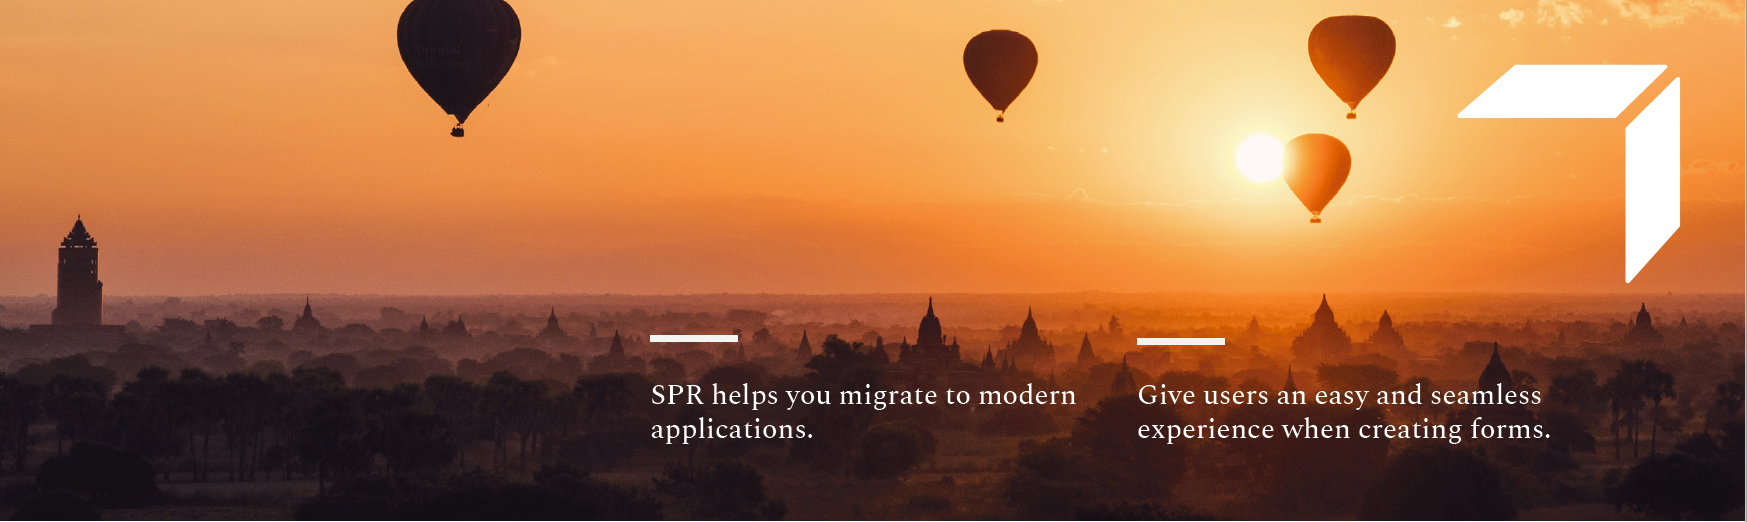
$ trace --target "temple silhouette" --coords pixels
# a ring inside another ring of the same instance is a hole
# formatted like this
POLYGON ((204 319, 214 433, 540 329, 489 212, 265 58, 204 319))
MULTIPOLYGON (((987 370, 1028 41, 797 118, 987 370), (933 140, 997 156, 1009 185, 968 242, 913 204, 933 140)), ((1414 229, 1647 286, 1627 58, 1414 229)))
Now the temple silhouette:
MULTIPOLYGON (((887 363, 884 368, 892 382, 925 389, 941 388, 953 386, 967 386, 984 385, 993 381, 999 371, 986 367, 994 360, 991 353, 985 353, 985 365, 979 366, 961 358, 961 347, 955 338, 949 344, 944 336, 940 320, 935 314, 931 297, 918 329, 917 343, 911 344, 906 340, 900 342, 898 359, 887 363)), ((1004 361, 1002 367, 1010 369, 1010 361, 1004 361)), ((883 352, 883 346, 871 348, 883 352)))
POLYGON ((323 327, 320 321, 314 316, 312 308, 308 298, 306 296, 306 303, 300 316, 295 320, 292 330, 295 332, 314 332, 318 333, 322 331, 323 327))
POLYGON ((1290 350, 1295 359, 1301 362, 1321 362, 1340 361, 1352 352, 1353 344, 1350 337, 1337 323, 1325 294, 1313 317, 1313 322, 1303 333, 1292 342, 1290 350))
POLYGON ((1644 347, 1659 346, 1663 343, 1664 337, 1652 324, 1651 314, 1647 310, 1647 302, 1640 307, 1633 322, 1633 326, 1627 333, 1622 342, 1627 345, 1644 347))
POLYGON ((118 339, 125 333, 125 325, 102 325, 102 284, 98 275, 98 250, 96 241, 87 230, 80 215, 76 220, 71 230, 60 243, 57 267, 57 291, 56 306, 51 315, 51 322, 47 325, 30 325, 30 332, 51 340, 97 340, 118 339))
POLYGON ((1406 349, 1404 338, 1393 328, 1393 321, 1386 309, 1378 321, 1378 327, 1364 342, 1367 351, 1376 352, 1392 358, 1405 359, 1412 356, 1406 349))
MULTIPOLYGON (((1477 421, 1481 424, 1498 426, 1539 424, 1537 415, 1522 404, 1504 404, 1475 404, 1449 413, 1448 422, 1452 424, 1466 424, 1477 421)), ((1511 372, 1506 366, 1499 352, 1499 343, 1492 343, 1493 352, 1478 378, 1476 390, 1490 392, 1511 392, 1516 390, 1515 380, 1511 372)))
POLYGON ((1031 310, 1028 308, 1027 317, 1023 323, 1019 337, 1007 345, 996 357, 1009 362, 1018 369, 1038 373, 1043 373, 1055 370, 1056 360, 1055 347, 1041 337, 1031 310))
POLYGON ((570 346, 578 344, 578 340, 571 336, 560 326, 560 322, 557 316, 555 307, 550 307, 546 324, 534 338, 540 344, 551 346, 570 346))

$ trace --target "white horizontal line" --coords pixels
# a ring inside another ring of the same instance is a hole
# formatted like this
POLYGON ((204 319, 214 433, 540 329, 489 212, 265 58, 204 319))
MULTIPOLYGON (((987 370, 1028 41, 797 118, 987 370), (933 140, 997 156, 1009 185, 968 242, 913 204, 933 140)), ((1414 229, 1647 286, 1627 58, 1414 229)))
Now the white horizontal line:
POLYGON ((708 343, 713 342, 732 343, 739 342, 739 335, 650 335, 650 342, 659 343, 665 342, 682 343, 708 343))
POLYGON ((1137 338, 1137 346, 1222 346, 1226 344, 1225 338, 1137 338))

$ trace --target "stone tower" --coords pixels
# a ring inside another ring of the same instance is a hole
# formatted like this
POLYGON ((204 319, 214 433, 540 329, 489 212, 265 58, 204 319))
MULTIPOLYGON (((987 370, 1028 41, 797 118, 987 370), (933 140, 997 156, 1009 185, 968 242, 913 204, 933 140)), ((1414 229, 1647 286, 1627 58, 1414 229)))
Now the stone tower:
POLYGON ((102 314, 102 283, 98 277, 98 250, 96 243, 83 224, 81 219, 77 219, 71 231, 61 242, 57 273, 57 304, 51 315, 51 325, 100 325, 102 314))

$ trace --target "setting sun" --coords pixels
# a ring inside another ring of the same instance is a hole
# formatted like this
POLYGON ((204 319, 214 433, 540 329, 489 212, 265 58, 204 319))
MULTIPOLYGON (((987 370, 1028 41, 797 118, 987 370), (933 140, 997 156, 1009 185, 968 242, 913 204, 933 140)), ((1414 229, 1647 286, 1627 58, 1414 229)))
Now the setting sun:
POLYGON ((1243 176, 1253 182, 1269 182, 1281 175, 1283 162, 1283 146, 1278 140, 1270 136, 1258 135, 1246 139, 1239 147, 1236 154, 1237 167, 1243 176))

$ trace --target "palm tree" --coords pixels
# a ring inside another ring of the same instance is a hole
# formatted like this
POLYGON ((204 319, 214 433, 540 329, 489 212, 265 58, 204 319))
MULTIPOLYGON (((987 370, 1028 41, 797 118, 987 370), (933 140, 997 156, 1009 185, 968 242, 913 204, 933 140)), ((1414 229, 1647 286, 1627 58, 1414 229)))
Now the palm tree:
POLYGON ((108 398, 104 385, 90 379, 63 374, 57 374, 48 381, 42 409, 48 416, 56 421, 56 454, 61 455, 64 441, 78 442, 99 430, 98 426, 104 421, 108 398))
MULTIPOLYGON (((1632 361, 1623 361, 1613 377, 1604 384, 1603 389, 1608 401, 1612 418, 1610 426, 1613 436, 1616 461, 1621 459, 1620 441, 1621 441, 1620 429, 1625 426, 1629 436, 1635 430, 1637 410, 1643 405, 1638 382, 1640 373, 1632 361)), ((1634 456, 1636 456, 1636 446, 1634 442, 1634 456)))
POLYGON ((23 382, 0 373, 0 447, 10 450, 16 472, 23 472, 30 447, 29 427, 41 416, 40 388, 23 382))
POLYGON ((268 407, 272 402, 272 387, 258 375, 246 373, 230 373, 220 382, 222 426, 226 437, 227 450, 231 455, 231 481, 252 480, 256 466, 260 461, 261 448, 268 421, 265 417, 268 407))
POLYGON ((536 381, 524 381, 509 371, 498 371, 492 375, 487 383, 482 389, 485 400, 487 416, 493 420, 494 464, 500 471, 508 462, 506 438, 511 430, 517 432, 519 444, 519 459, 524 461, 531 442, 537 445, 538 441, 534 437, 540 424, 542 412, 546 402, 547 384, 536 381))
POLYGON ((219 381, 199 368, 187 368, 181 371, 175 387, 179 414, 189 427, 188 432, 190 471, 195 481, 206 481, 210 457, 212 432, 216 430, 222 419, 219 409, 219 381))
POLYGON ((462 469, 466 468, 466 450, 482 431, 480 426, 481 394, 480 388, 472 382, 450 375, 433 375, 426 378, 423 389, 424 395, 435 412, 446 419, 454 433, 459 464, 462 469))
POLYGON ((330 477, 345 478, 357 475, 368 468, 372 454, 368 445, 367 420, 364 410, 365 393, 357 390, 345 390, 322 398, 317 404, 308 423, 304 425, 300 435, 299 454, 307 461, 318 465, 318 494, 324 494, 330 477))
MULTIPOLYGON (((180 450, 179 434, 182 427, 175 413, 175 397, 168 371, 155 365, 139 370, 134 381, 126 382, 110 402, 110 414, 116 424, 121 446, 137 450, 145 457, 155 460, 173 456, 180 450)), ((168 481, 171 467, 161 460, 156 468, 164 474, 164 480, 168 481)))
POLYGON ((1642 395, 1652 402, 1652 433, 1650 453, 1655 455, 1658 426, 1662 423, 1660 402, 1665 399, 1672 399, 1674 395, 1674 380, 1673 376, 1659 369, 1653 361, 1642 360, 1642 395))
POLYGON ((1742 385, 1740 381, 1729 381, 1717 385, 1715 392, 1716 398, 1707 417, 1705 424, 1705 430, 1707 435, 1712 424, 1722 424, 1723 419, 1734 419, 1741 408, 1743 403, 1743 396, 1742 385))

